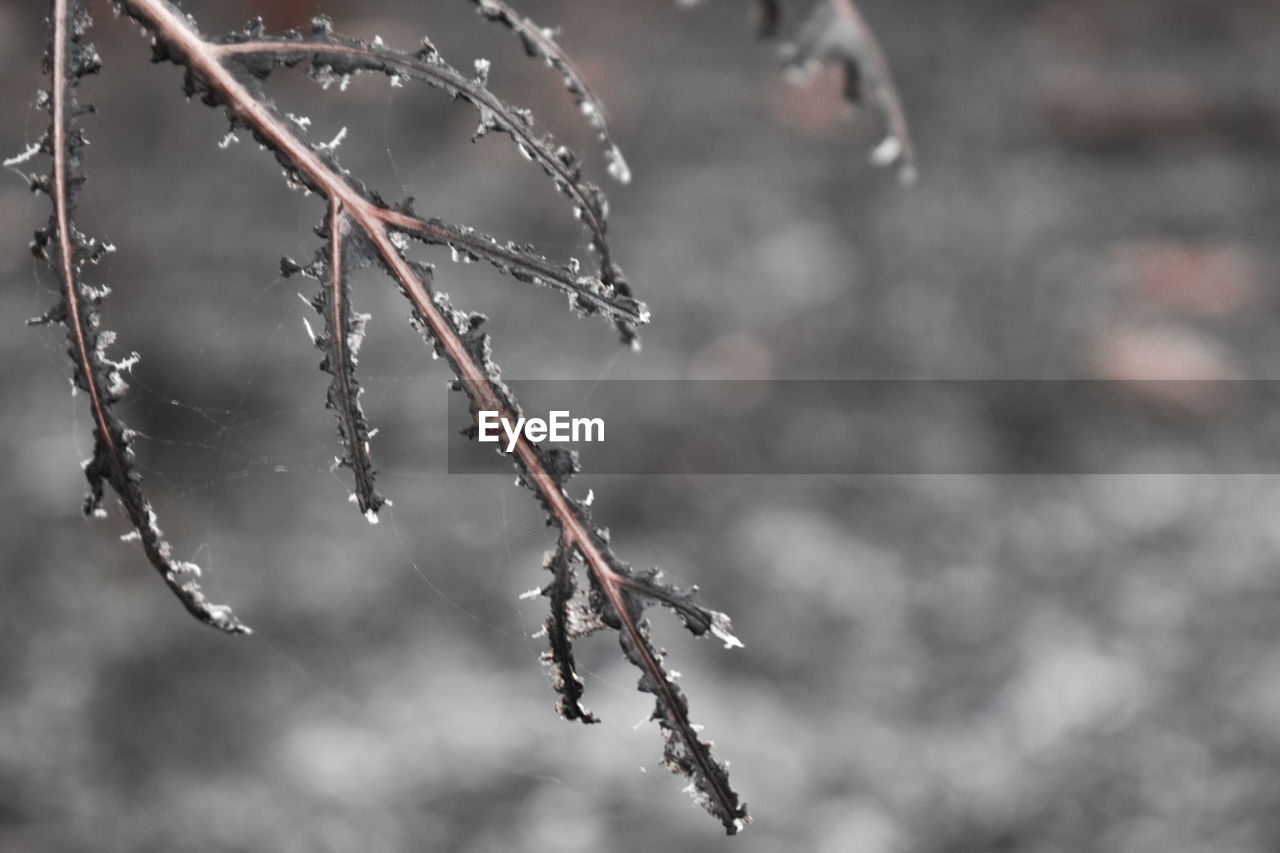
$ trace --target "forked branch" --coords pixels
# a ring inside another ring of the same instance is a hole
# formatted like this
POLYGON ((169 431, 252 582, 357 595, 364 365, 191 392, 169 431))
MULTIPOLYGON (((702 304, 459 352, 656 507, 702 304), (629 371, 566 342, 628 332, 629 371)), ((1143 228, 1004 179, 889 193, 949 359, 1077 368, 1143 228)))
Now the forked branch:
MULTIPOLYGON (((313 337, 325 356, 322 367, 332 375, 327 403, 336 413, 343 450, 340 461, 354 471, 356 500, 371 522, 385 501, 376 491, 369 443, 374 434, 361 408, 355 370, 364 321, 352 306, 348 284, 350 269, 374 263, 384 269, 410 301, 412 322, 450 366, 475 415, 486 410, 513 422, 520 410, 491 357, 483 316, 459 311, 432 284, 432 267, 407 257, 410 241, 444 245, 470 259, 483 259, 519 281, 546 285, 565 293, 578 313, 605 315, 633 340, 635 327, 648 321, 646 307, 631 297, 605 241, 606 202, 598 189, 583 179, 575 155, 535 129, 527 112, 508 105, 486 89, 483 63, 472 77, 450 67, 428 41, 414 54, 334 35, 327 19, 317 19, 310 32, 269 36, 258 21, 241 33, 213 41, 200 35, 193 21, 167 0, 121 0, 117 6, 153 34, 154 58, 184 67, 187 94, 226 110, 233 127, 246 128, 279 160, 290 183, 323 197, 328 205, 319 233, 326 242, 307 266, 285 260, 284 271, 304 273, 322 282, 314 305, 323 317, 324 332, 313 337), (599 264, 599 276, 582 273, 578 262, 552 263, 525 246, 417 214, 409 201, 391 206, 340 167, 330 146, 309 144, 263 93, 263 81, 277 68, 301 66, 323 83, 365 70, 426 83, 471 103, 480 113, 480 132, 501 129, 551 177, 586 226, 599 264)), ((730 646, 737 645, 726 616, 698 605, 694 591, 664 585, 656 571, 638 574, 614 555, 604 529, 596 527, 584 502, 571 496, 565 485, 578 468, 572 454, 542 448, 520 436, 511 454, 522 483, 534 492, 558 531, 558 545, 546 564, 555 577, 543 592, 551 601, 549 660, 565 717, 595 721, 581 705, 582 683, 574 668, 571 640, 604 626, 619 631, 623 653, 641 672, 639 688, 655 696, 653 714, 667 738, 663 764, 689 777, 693 796, 733 834, 749 820, 745 808, 688 716, 687 703, 651 641, 643 610, 653 602, 673 609, 694 635, 713 634, 730 646), (590 589, 580 594, 572 576, 575 565, 585 567, 590 589)), ((82 282, 83 265, 95 261, 103 249, 74 228, 71 212, 83 141, 71 125, 80 111, 73 96, 78 79, 97 69, 96 54, 81 41, 87 18, 76 0, 53 0, 50 58, 52 126, 40 149, 54 157, 51 177, 32 181, 54 198, 54 215, 37 236, 37 248, 58 274, 63 299, 45 319, 67 324, 78 385, 89 393, 95 421, 95 455, 88 468, 92 507, 97 508, 105 481, 118 491, 152 561, 190 610, 205 621, 227 631, 247 631, 226 609, 208 604, 190 576, 195 568, 173 560, 140 493, 125 428, 110 408, 124 390, 119 364, 106 360, 110 334, 98 331, 96 305, 104 293, 82 282)))
MULTIPOLYGON (((631 293, 622 271, 613 259, 606 234, 607 202, 599 188, 585 179, 575 153, 549 136, 536 132, 530 112, 509 105, 486 88, 488 62, 477 60, 475 76, 468 76, 447 64, 428 40, 413 54, 396 51, 378 42, 370 43, 334 36, 329 19, 317 18, 308 35, 295 31, 280 37, 266 35, 260 22, 215 44, 204 42, 219 67, 237 70, 242 78, 264 80, 276 67, 305 65, 311 75, 325 85, 365 70, 384 74, 394 81, 417 80, 473 104, 481 118, 473 139, 495 130, 509 135, 524 156, 539 164, 573 206, 574 213, 586 227, 604 286, 625 299, 631 293)), ((617 315, 615 321, 627 342, 636 343, 635 319, 617 315)), ((563 284, 562 276, 547 276, 546 283, 563 284)), ((575 273, 565 288, 573 291, 575 273)))
POLYGON ((93 265, 112 248, 84 235, 74 224, 75 195, 83 180, 81 169, 85 141, 76 121, 92 108, 79 103, 75 93, 82 77, 96 73, 101 65, 96 50, 82 39, 90 18, 75 0, 53 0, 51 16, 51 40, 44 60, 52 89, 40 99, 50 114, 50 125, 38 148, 53 159, 49 175, 31 177, 32 188, 49 194, 54 210, 47 225, 36 233, 32 252, 47 261, 58 281, 60 298, 57 304, 33 324, 61 323, 66 327, 75 387, 87 394, 94 426, 94 451, 84 467, 90 490, 85 505, 85 514, 100 514, 106 485, 116 492, 148 559, 187 610, 203 622, 228 633, 250 633, 228 607, 209 602, 197 582, 200 572, 198 565, 175 558, 157 523, 156 515, 142 493, 131 444, 133 434, 114 409, 128 387, 121 374, 133 365, 134 357, 114 362, 106 354, 116 335, 100 328, 99 308, 109 289, 85 282, 85 267, 93 265))

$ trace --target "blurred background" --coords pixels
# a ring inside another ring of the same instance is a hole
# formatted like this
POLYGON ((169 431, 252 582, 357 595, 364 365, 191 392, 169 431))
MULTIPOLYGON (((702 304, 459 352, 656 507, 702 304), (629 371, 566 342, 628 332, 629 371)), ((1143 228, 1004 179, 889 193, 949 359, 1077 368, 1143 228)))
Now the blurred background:
MULTIPOLYGON (((83 399, 70 396, 62 331, 22 327, 54 302, 50 276, 26 246, 49 207, 12 171, 0 183, 3 532, 0 609, 0 851, 567 851, 1274 851, 1280 844, 1280 485, 1272 475, 581 477, 623 560, 702 587, 704 601, 731 614, 744 650, 691 639, 668 614, 654 613, 654 632, 756 821, 730 840, 658 764, 662 741, 611 634, 578 643, 596 727, 562 723, 539 658, 545 601, 518 596, 546 582, 540 557, 553 541, 529 495, 504 478, 444 474, 445 371, 409 327, 403 299, 371 270, 357 275, 354 300, 372 316, 360 368, 382 490, 395 504, 373 528, 350 505, 323 373, 303 327, 314 282, 279 278, 279 256, 310 258, 323 205, 286 189, 273 159, 247 137, 220 150, 226 119, 182 98, 179 70, 149 65, 146 40, 97 2, 94 35, 106 68, 81 89, 94 104, 80 227, 119 246, 100 272, 114 289, 104 320, 141 357, 126 405, 149 495, 179 556, 201 564, 210 597, 233 605, 256 634, 227 639, 191 621, 130 543, 121 511, 87 522, 80 514, 91 429, 83 399)), ((654 314, 640 354, 625 352, 606 323, 570 317, 560 296, 424 251, 457 306, 489 313, 497 361, 518 378, 1280 379, 1280 51, 1280 5, 1271 0, 971 0, 965 3, 860 2, 890 57, 918 145, 921 181, 908 191, 866 161, 881 132, 873 112, 845 113, 834 74, 797 89, 777 73, 777 44, 754 39, 748 3, 711 0, 685 11, 669 0, 520 0, 523 12, 563 30, 563 43, 602 96, 635 180, 618 188, 558 78, 461 0, 187 1, 206 33, 227 32, 259 13, 278 31, 328 11, 339 31, 411 49, 424 34, 459 68, 491 59, 491 85, 575 148, 609 194, 615 254, 654 314)), ((344 93, 284 74, 271 85, 281 108, 313 118, 310 137, 325 142, 347 127, 341 162, 389 198, 415 195, 419 210, 585 260, 586 248, 566 203, 503 137, 469 142, 477 117, 439 93, 357 78, 344 93)), ((1 152, 12 156, 40 136, 47 118, 33 107, 45 37, 39 4, 0 5, 1 152)), ((1230 395, 1170 392, 1166 382, 1124 404, 1188 422, 1217 416, 1230 395)), ((1014 415, 965 426, 1017 438, 1014 415)))

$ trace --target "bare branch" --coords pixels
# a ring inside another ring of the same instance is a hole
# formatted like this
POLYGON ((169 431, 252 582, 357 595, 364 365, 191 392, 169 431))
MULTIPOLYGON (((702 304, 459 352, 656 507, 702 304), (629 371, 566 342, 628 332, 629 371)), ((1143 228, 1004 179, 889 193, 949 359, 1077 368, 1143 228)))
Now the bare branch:
POLYGON ((555 265, 525 246, 509 241, 505 242, 467 227, 448 224, 438 219, 421 219, 407 209, 387 212, 386 220, 392 227, 424 243, 450 246, 456 258, 471 261, 484 259, 501 271, 525 283, 551 287, 569 296, 571 308, 584 315, 601 313, 620 323, 636 326, 649 322, 649 312, 644 304, 606 284, 596 277, 582 274, 575 258, 564 265, 555 265))
POLYGON ((885 55, 874 34, 851 0, 820 0, 798 31, 793 44, 787 50, 787 67, 799 71, 812 63, 831 62, 840 64, 845 71, 845 97, 855 105, 868 97, 884 120, 888 134, 872 153, 872 162, 882 166, 896 166, 899 179, 906 186, 915 182, 917 175, 914 148, 904 110, 885 55))
MULTIPOLYGON (((360 506, 371 514, 382 500, 373 490, 367 444, 370 432, 358 403, 359 388, 354 375, 355 343, 363 328, 350 307, 346 276, 352 263, 377 262, 410 300, 412 321, 451 368, 476 417, 483 410, 514 420, 520 409, 492 358, 483 316, 457 310, 432 285, 432 269, 405 256, 408 239, 447 246, 467 259, 483 259, 516 278, 561 289, 581 313, 603 313, 625 330, 648 320, 644 306, 631 297, 604 244, 604 201, 597 188, 581 180, 576 158, 549 138, 533 133, 528 115, 504 104, 484 88, 483 72, 467 78, 443 63, 429 42, 415 55, 333 36, 326 20, 319 19, 310 35, 265 36, 260 23, 235 36, 214 42, 201 37, 191 21, 165 0, 122 0, 121 7, 155 35, 155 57, 185 67, 187 92, 227 111, 234 125, 246 127, 275 154, 291 181, 326 198, 329 210, 321 233, 328 245, 306 269, 287 261, 286 272, 304 271, 325 283, 316 307, 325 315, 326 335, 319 342, 332 375, 329 403, 337 410, 346 463, 355 470, 360 506), (422 80, 472 102, 481 112, 481 129, 503 129, 553 176, 593 232, 603 268, 601 278, 581 275, 575 261, 558 267, 526 247, 415 214, 409 203, 392 208, 340 168, 327 148, 307 144, 261 93, 261 83, 275 67, 305 65, 322 81, 365 70, 422 80)), ((641 670, 640 689, 655 695, 654 716, 666 735, 665 766, 689 777, 695 798, 733 834, 750 819, 720 764, 689 719, 686 699, 662 665, 662 652, 652 645, 642 610, 654 600, 674 609, 696 636, 711 633, 734 645, 727 617, 696 604, 693 591, 662 585, 656 572, 638 576, 615 556, 603 531, 595 527, 585 506, 571 497, 564 486, 577 467, 571 455, 543 449, 520 436, 511 454, 522 483, 534 492, 560 536, 549 564, 555 579, 546 590, 553 603, 548 625, 562 713, 571 718, 595 719, 581 704, 582 684, 574 670, 570 640, 605 625, 619 631, 623 654, 641 670), (570 569, 579 560, 587 569, 591 587, 584 603, 576 593, 570 569)))
POLYGON ((302 267, 287 260, 281 263, 284 274, 300 272, 322 283, 321 291, 311 304, 324 321, 324 333, 314 337, 315 344, 325 355, 320 368, 332 375, 326 405, 335 410, 344 453, 338 462, 352 470, 356 485, 355 498, 360 509, 371 523, 376 523, 378 510, 387 502, 374 488, 375 471, 370 456, 370 440, 373 435, 359 401, 362 391, 355 376, 358 351, 364 336, 368 315, 356 314, 351 306, 348 283, 348 270, 363 253, 351 251, 350 224, 338 199, 332 199, 320 236, 327 238, 327 247, 318 251, 311 265, 302 267))
POLYGON ((295 31, 280 37, 267 37, 254 28, 228 38, 213 49, 221 62, 252 78, 263 79, 276 67, 306 65, 310 75, 325 84, 363 71, 382 73, 393 79, 412 79, 431 85, 472 104, 481 117, 474 139, 496 130, 508 134, 524 156, 539 164, 572 205, 575 214, 587 229, 600 266, 600 278, 612 288, 626 281, 612 257, 606 234, 607 202, 598 187, 584 179, 576 155, 549 135, 536 132, 529 112, 506 103, 486 88, 487 64, 478 60, 476 75, 468 76, 449 65, 428 41, 412 55, 383 45, 335 37, 327 19, 319 18, 307 36, 295 31))
POLYGON ((90 110, 75 99, 80 78, 97 72, 100 64, 96 50, 83 39, 90 20, 77 0, 53 0, 51 14, 51 39, 45 66, 51 78, 51 91, 46 103, 52 121, 42 146, 53 158, 51 175, 31 181, 34 188, 49 193, 54 209, 48 225, 36 233, 33 251, 46 260, 59 281, 60 302, 36 322, 61 322, 67 329, 74 384, 88 395, 94 426, 94 452, 85 469, 90 491, 85 506, 86 514, 100 514, 106 484, 111 486, 120 499, 148 559, 189 612, 208 625, 233 634, 250 633, 228 607, 209 603, 197 581, 201 570, 193 563, 176 560, 157 523, 156 515, 142 493, 131 444, 132 432, 113 410, 128 388, 121 375, 137 358, 113 361, 105 354, 116 338, 113 332, 102 330, 98 309, 109 289, 87 285, 82 276, 86 265, 95 263, 110 249, 77 230, 73 219, 75 191, 83 181, 80 168, 85 139, 75 123, 78 116, 90 110))
POLYGON ((625 184, 631 180, 631 172, 619 148, 610 135, 604 105, 587 84, 583 76, 556 42, 554 30, 539 26, 530 19, 521 15, 501 0, 471 0, 476 4, 478 13, 486 19, 502 23, 518 35, 528 55, 543 58, 550 67, 561 73, 566 87, 580 110, 598 132, 598 140, 604 148, 608 173, 619 182, 625 184))
POLYGON ((581 704, 585 684, 577 672, 571 642, 605 628, 596 606, 579 594, 573 575, 573 559, 565 548, 562 536, 554 552, 548 552, 544 566, 553 574, 553 581, 542 590, 542 595, 550 599, 552 607, 544 628, 551 648, 543 654, 543 662, 553 668, 553 686, 561 696, 556 710, 567 720, 581 719, 584 723, 600 722, 598 718, 581 704))

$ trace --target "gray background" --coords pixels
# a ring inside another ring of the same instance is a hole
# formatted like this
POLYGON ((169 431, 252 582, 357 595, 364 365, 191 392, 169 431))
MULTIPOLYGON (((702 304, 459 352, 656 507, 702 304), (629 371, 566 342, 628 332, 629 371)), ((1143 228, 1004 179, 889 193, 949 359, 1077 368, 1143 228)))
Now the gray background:
MULTIPOLYGON (((104 74, 85 85, 90 158, 81 227, 119 246, 101 273, 115 289, 105 321, 141 359, 127 406, 150 496, 179 555, 202 564, 211 596, 234 605, 256 634, 229 640, 192 622, 129 544, 120 511, 88 523, 79 514, 90 429, 83 399, 70 398, 61 332, 22 328, 53 301, 49 276, 25 249, 48 206, 10 172, 0 184, 4 506, 0 516, 0 850, 391 850, 1270 851, 1280 845, 1280 491, 1273 476, 582 478, 623 559, 701 585, 707 602, 732 614, 745 650, 685 638, 672 617, 655 615, 655 632, 757 821, 740 839, 727 839, 657 764, 661 742, 612 637, 580 643, 590 705, 606 722, 588 729, 556 720, 535 633, 546 607, 517 595, 544 582, 539 559, 551 541, 529 496, 502 478, 446 477, 423 462, 443 446, 445 372, 407 326, 403 300, 371 271, 360 275, 355 299, 374 316, 360 367, 383 489, 396 503, 374 529, 349 505, 318 361, 302 330, 312 283, 278 278, 278 256, 309 257, 323 206, 285 189, 273 160, 248 139, 219 151, 225 119, 182 98, 176 68, 151 68, 137 30, 95 3, 104 74)), ((921 182, 907 193, 865 160, 878 135, 873 115, 842 121, 831 79, 795 90, 776 74, 774 46, 753 40, 743 3, 714 0, 685 13, 666 0, 524 2, 540 22, 565 25, 565 43, 606 100, 636 181, 610 191, 615 252, 655 315, 640 355, 623 352, 606 324, 568 317, 562 298, 429 253, 457 304, 491 314, 497 360, 520 378, 1276 378, 1280 373, 1276 222, 1280 214, 1280 6, 1261 0, 987 0, 862 4, 891 57, 919 145, 921 182)), ((358 79, 345 94, 286 77, 272 90, 285 108, 311 116, 317 141, 348 127, 342 161, 390 197, 413 193, 421 211, 535 242, 551 256, 585 255, 581 236, 556 191, 498 137, 470 145, 475 116, 437 94, 358 79)), ((557 80, 463 2, 298 2, 263 9, 273 29, 302 23, 323 5, 342 31, 410 48, 425 33, 459 67, 482 55, 494 61, 492 84, 574 145, 603 181, 602 161, 557 80)), ((44 37, 36 3, 0 5, 5 156, 38 137, 46 119, 32 107, 44 37)), ((1136 401, 1164 419, 1212 418, 1230 399, 1152 393, 1136 401)), ((207 33, 240 26, 257 3, 188 2, 207 33)), ((813 436, 814 458, 841 433, 813 436)), ((986 425, 1018 435, 1018 420, 986 425)))

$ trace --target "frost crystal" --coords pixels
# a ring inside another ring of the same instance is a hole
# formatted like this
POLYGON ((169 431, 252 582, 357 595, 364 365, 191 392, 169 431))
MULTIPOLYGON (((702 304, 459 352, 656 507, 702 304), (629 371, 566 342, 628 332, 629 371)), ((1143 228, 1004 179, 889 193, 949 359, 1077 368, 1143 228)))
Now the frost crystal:
POLYGON ((877 145, 870 155, 871 162, 878 166, 886 166, 892 164, 901 154, 903 150, 902 142, 896 136, 890 135, 877 145))
POLYGON ((347 127, 343 126, 329 143, 316 143, 315 148, 325 153, 333 153, 341 144, 347 133, 347 127))
POLYGON ((725 648, 742 648, 743 644, 732 632, 731 622, 727 615, 721 612, 712 612, 710 629, 713 635, 722 640, 725 648))
POLYGON ((617 145, 611 145, 606 152, 607 170, 610 176, 615 180, 624 185, 629 183, 631 179, 631 171, 617 145))
POLYGON ((3 167, 12 167, 25 162, 40 152, 40 143, 31 143, 20 153, 3 161, 3 167))

